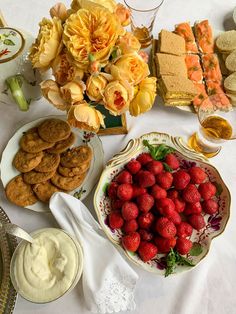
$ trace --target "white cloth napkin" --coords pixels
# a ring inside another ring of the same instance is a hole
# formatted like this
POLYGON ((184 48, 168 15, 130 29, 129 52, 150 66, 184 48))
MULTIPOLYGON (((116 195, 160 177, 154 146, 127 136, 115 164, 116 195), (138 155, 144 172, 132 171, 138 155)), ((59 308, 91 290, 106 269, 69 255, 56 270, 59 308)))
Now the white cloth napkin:
POLYGON ((135 309, 134 292, 138 276, 123 258, 117 250, 106 237, 100 226, 83 203, 79 200, 65 193, 59 192, 54 194, 51 198, 49 206, 52 213, 60 226, 72 235, 76 237, 83 247, 84 259, 84 264, 82 280, 84 297, 88 309, 93 312, 104 313, 109 313, 135 309))

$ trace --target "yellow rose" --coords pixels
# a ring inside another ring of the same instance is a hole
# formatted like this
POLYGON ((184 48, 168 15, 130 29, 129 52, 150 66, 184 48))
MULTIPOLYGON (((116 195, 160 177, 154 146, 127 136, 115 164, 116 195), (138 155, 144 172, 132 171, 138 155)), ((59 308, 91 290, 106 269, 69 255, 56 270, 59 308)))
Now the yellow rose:
POLYGON ((72 105, 77 102, 79 102, 84 99, 85 84, 80 80, 76 80, 74 81, 68 82, 68 83, 61 87, 60 88, 61 95, 64 100, 68 103, 72 104, 72 105))
POLYGON ((58 17, 63 23, 66 20, 67 16, 67 10, 64 4, 62 3, 57 3, 57 4, 53 6, 50 10, 50 14, 52 18, 54 17, 58 17))
POLYGON ((126 32, 124 36, 119 37, 118 42, 117 40, 117 45, 120 49, 123 55, 126 54, 128 54, 136 51, 137 52, 140 50, 141 46, 141 45, 137 38, 130 32, 126 32))
POLYGON ((73 105, 68 112, 67 120, 70 125, 77 128, 87 131, 91 131, 96 133, 100 130, 100 126, 105 127, 103 117, 101 113, 97 110, 94 108, 90 106, 84 100, 83 102, 73 105))
POLYGON ((133 100, 131 101, 129 109, 130 113, 132 116, 136 116, 149 110, 152 108, 156 95, 156 78, 154 77, 147 77, 140 83, 138 87, 138 91, 133 100))
POLYGON ((125 80, 129 82, 129 83, 133 85, 137 85, 139 83, 146 77, 150 74, 148 65, 147 65, 141 57, 135 52, 136 53, 132 53, 121 56, 111 67, 111 75, 117 80, 125 80))
POLYGON ((109 83, 108 83, 104 91, 103 100, 105 108, 108 109, 111 114, 115 115, 119 115, 123 113, 128 110, 129 106, 134 94, 134 88, 126 82, 113 81, 109 83))
MULTIPOLYGON (((111 13, 115 12, 117 4, 116 3, 114 0, 90 0, 90 2, 92 2, 102 6, 108 9, 111 13)), ((77 11, 82 8, 84 8, 84 3, 89 1, 85 0, 73 0, 71 4, 71 9, 75 11, 77 11)))
POLYGON ((57 83, 61 85, 63 85, 77 78, 83 79, 84 72, 75 65, 69 56, 64 50, 63 52, 56 57, 52 64, 52 71, 57 83))
POLYGON ((90 4, 92 3, 92 7, 87 8, 78 10, 76 13, 70 15, 70 17, 65 22, 63 38, 64 43, 70 53, 73 57, 80 68, 87 70, 89 63, 89 55, 92 55, 94 60, 100 62, 101 66, 106 65, 112 50, 119 36, 124 31, 114 14, 110 13, 107 9, 88 1, 90 4))
POLYGON ((60 52, 63 46, 62 41, 62 33, 63 31, 61 21, 59 18, 55 17, 51 20, 45 18, 39 23, 40 27, 39 33, 37 38, 35 42, 30 49, 30 53, 29 57, 31 61, 34 68, 40 68, 45 69, 49 68, 51 63, 60 52))
POLYGON ((130 18, 131 13, 129 9, 124 6, 123 4, 119 3, 118 3, 115 10, 115 13, 122 26, 126 26, 130 24, 131 21, 130 18))
POLYGON ((41 81, 40 85, 43 96, 52 104, 58 109, 61 110, 68 110, 70 106, 61 96, 60 90, 59 87, 55 81, 51 80, 46 80, 42 82, 41 81))
POLYGON ((97 75, 93 75, 89 76, 86 82, 86 93, 90 100, 94 101, 98 101, 102 99, 102 94, 107 84, 107 79, 101 74, 97 75))

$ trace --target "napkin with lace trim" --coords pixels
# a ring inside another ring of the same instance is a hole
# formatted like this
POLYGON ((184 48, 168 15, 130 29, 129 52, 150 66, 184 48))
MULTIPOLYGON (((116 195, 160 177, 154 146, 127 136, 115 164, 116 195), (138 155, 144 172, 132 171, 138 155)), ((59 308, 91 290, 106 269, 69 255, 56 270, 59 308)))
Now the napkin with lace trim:
POLYGON ((72 235, 76 237, 83 247, 84 260, 84 264, 82 280, 83 290, 85 301, 88 308, 91 312, 104 313, 110 313, 135 309, 134 292, 138 276, 123 258, 117 250, 106 237, 100 226, 93 217, 85 205, 79 200, 65 193, 59 192, 54 194, 51 198, 49 206, 52 213, 60 226, 72 235))

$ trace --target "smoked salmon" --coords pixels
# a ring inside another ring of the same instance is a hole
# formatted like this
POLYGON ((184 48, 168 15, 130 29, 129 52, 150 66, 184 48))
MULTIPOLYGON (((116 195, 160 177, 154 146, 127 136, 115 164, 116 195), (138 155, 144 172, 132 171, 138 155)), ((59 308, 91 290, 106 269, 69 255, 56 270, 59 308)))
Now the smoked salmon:
POLYGON ((176 24, 175 30, 174 32, 184 38, 185 42, 186 50, 187 53, 198 53, 198 50, 194 35, 191 27, 189 23, 187 22, 183 23, 181 23, 177 25, 176 24))
POLYGON ((201 110, 208 111, 212 111, 213 109, 213 105, 210 100, 208 96, 206 91, 205 86, 204 84, 195 83, 194 85, 195 87, 198 91, 198 95, 194 98, 192 103, 193 103, 194 108, 197 113, 198 111, 200 106, 201 106, 201 110))
POLYGON ((222 82, 222 76, 221 72, 218 57, 215 55, 217 54, 206 54, 202 56, 202 60, 204 72, 203 75, 205 79, 206 80, 222 82))
POLYGON ((203 72, 200 63, 200 59, 198 55, 190 54, 185 56, 185 61, 187 68, 188 78, 194 82, 198 83, 202 83, 203 77, 203 72))
POLYGON ((214 41, 213 36, 212 29, 210 25, 208 20, 203 20, 203 21, 196 23, 194 28, 195 32, 196 39, 198 46, 200 52, 204 54, 210 54, 214 53, 214 41))

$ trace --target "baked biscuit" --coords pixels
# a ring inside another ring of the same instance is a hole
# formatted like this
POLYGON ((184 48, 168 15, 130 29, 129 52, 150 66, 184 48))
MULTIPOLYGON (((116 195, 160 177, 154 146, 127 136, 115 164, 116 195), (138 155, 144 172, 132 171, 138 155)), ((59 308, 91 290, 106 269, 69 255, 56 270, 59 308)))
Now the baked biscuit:
POLYGON ((92 157, 92 151, 90 147, 88 146, 80 146, 78 147, 74 147, 61 155, 61 164, 64 168, 65 167, 71 168, 76 167, 83 163, 90 162, 90 161, 92 157))
POLYGON ((40 201, 47 203, 52 195, 53 195, 53 193, 61 191, 62 190, 52 184, 50 181, 46 181, 35 185, 33 185, 33 190, 34 192, 37 196, 40 201))
POLYGON ((89 169, 90 163, 91 162, 86 162, 82 164, 81 164, 76 167, 70 168, 59 165, 58 170, 59 174, 60 174, 65 177, 72 177, 78 175, 80 175, 84 173, 89 169))
POLYGON ((60 162, 60 155, 58 154, 51 154, 46 152, 43 157, 40 163, 35 168, 36 171, 39 172, 47 172, 56 171, 57 168, 60 162))
POLYGON ((31 184, 35 184, 43 182, 48 180, 54 175, 55 171, 47 172, 37 172, 33 170, 29 172, 23 174, 23 179, 25 183, 31 184))
POLYGON ((32 189, 31 186, 23 181, 22 174, 18 176, 14 177, 7 185, 5 190, 7 199, 15 204, 19 206, 25 207, 26 206, 32 205, 37 202, 37 198, 34 194, 32 189))
POLYGON ((45 141, 50 143, 54 143, 65 139, 68 138, 71 132, 71 129, 68 123, 62 120, 58 119, 47 119, 38 126, 38 132, 40 137, 45 141))
POLYGON ((52 178, 51 177, 51 182, 55 185, 61 189, 68 191, 71 191, 75 189, 81 185, 86 175, 86 173, 79 175, 80 176, 66 177, 62 176, 56 172, 52 178))
POLYGON ((53 143, 49 143, 45 141, 41 138, 40 137, 37 131, 37 128, 33 128, 24 133, 24 134, 20 140, 20 146, 23 151, 31 153, 37 153, 43 150, 50 148, 55 144, 53 143))
POLYGON ((56 154, 60 154, 65 151, 69 148, 71 147, 71 146, 75 141, 75 136, 73 132, 71 132, 70 136, 66 139, 55 143, 55 145, 51 148, 47 150, 50 153, 56 154))
POLYGON ((19 171, 23 173, 26 172, 28 172, 34 169, 41 161, 43 157, 43 153, 42 151, 37 153, 28 153, 20 149, 16 154, 13 160, 13 166, 19 171))

